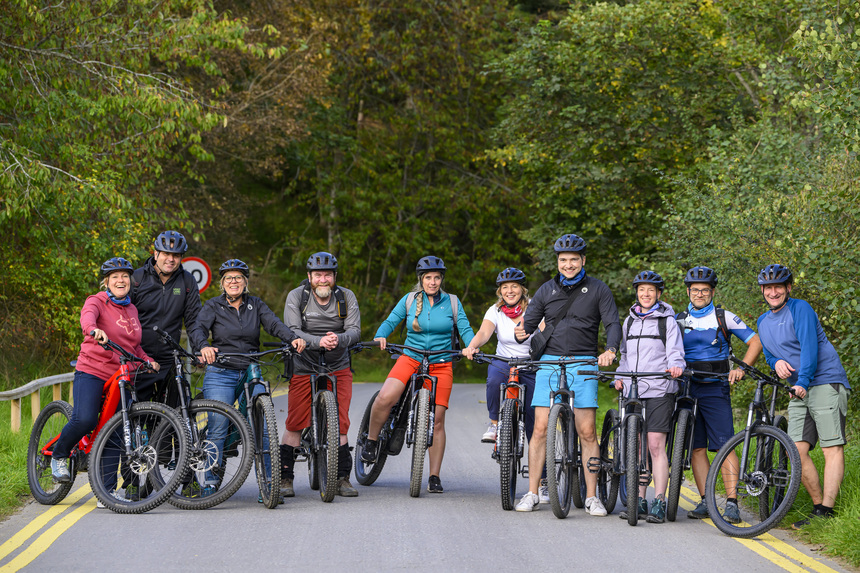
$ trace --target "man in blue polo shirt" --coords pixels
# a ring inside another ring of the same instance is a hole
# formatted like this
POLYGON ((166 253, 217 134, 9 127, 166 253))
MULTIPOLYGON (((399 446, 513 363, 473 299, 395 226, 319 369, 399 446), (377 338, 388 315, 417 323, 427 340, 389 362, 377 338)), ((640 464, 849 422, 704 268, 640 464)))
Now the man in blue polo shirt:
MULTIPOLYGON (((802 463, 802 482, 815 505, 810 517, 830 518, 834 516, 833 506, 844 475, 844 462, 845 426, 850 388, 846 373, 834 348, 828 339, 815 312, 807 301, 790 298, 794 276, 789 269, 779 264, 772 264, 764 268, 757 277, 763 296, 770 309, 758 318, 758 327, 767 361, 780 378, 792 385, 796 397, 788 403, 788 433, 798 448, 802 463), (819 481, 819 475, 809 453, 819 440, 825 460, 823 486, 819 481)), ((804 519, 792 525, 797 530, 809 523, 810 519, 804 519)))

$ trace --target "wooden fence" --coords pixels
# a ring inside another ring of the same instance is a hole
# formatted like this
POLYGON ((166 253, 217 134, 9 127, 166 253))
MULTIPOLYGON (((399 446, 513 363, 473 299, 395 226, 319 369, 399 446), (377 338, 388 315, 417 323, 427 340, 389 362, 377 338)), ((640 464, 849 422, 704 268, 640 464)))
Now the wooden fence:
POLYGON ((29 395, 30 399, 32 418, 35 420, 41 410, 40 389, 49 386, 53 386, 53 400, 62 400, 62 383, 69 382, 68 403, 72 403, 72 382, 75 374, 71 372, 34 380, 19 388, 0 393, 0 401, 10 400, 11 406, 11 430, 16 433, 20 431, 21 423, 21 405, 23 399, 29 395))

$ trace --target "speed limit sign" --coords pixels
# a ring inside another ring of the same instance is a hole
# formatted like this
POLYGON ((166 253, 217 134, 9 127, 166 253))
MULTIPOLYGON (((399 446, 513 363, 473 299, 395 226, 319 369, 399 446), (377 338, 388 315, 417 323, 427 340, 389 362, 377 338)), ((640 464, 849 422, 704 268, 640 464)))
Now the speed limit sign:
POLYGON ((186 257, 182 259, 182 264, 185 270, 191 273, 198 286, 199 292, 203 292, 211 285, 212 273, 210 267, 205 261, 197 257, 186 257))

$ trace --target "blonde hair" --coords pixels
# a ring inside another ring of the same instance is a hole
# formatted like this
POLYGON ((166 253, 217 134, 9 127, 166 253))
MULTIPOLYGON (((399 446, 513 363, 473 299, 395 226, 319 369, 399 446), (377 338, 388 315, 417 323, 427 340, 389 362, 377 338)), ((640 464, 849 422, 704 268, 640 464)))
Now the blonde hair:
MULTIPOLYGON (((416 308, 411 327, 414 332, 421 332, 421 329, 417 319, 418 315, 422 312, 423 308, 423 286, 422 287, 423 278, 426 273, 420 273, 418 281, 410 291, 419 294, 416 297, 416 308)), ((444 291, 441 287, 441 282, 439 292, 440 296, 444 291)), ((442 277, 442 284, 444 281, 444 274, 442 277)), ((439 272, 437 271, 427 271, 430 272, 439 272)), ((409 309, 407 308, 407 314, 409 309)))
MULTIPOLYGON (((526 310, 529 303, 528 290, 524 285, 520 285, 522 292, 520 302, 523 315, 526 310)), ((496 294, 498 299, 495 305, 497 309, 506 304, 501 294, 501 284, 497 287, 496 294)))
POLYGON ((128 279, 130 282, 132 278, 132 274, 125 270, 119 270, 117 271, 113 271, 106 276, 101 279, 100 285, 101 289, 108 292, 108 280, 111 275, 117 272, 122 272, 128 275, 128 279))

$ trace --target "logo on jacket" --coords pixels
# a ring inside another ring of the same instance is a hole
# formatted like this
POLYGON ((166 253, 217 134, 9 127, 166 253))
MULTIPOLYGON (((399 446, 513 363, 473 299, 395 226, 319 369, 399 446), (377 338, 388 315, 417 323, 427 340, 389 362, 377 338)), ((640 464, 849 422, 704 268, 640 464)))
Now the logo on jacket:
POLYGON ((581 290, 581 291, 583 294, 588 292, 588 288, 587 287, 583 287, 581 290))
POLYGON ((253 310, 253 306, 249 303, 248 302, 247 309, 249 310, 253 310))
POLYGON ((124 316, 119 318, 116 322, 117 325, 125 329, 126 333, 130 335, 136 330, 139 330, 139 325, 136 319, 130 318, 124 316))
POLYGON ((181 293, 181 289, 177 287, 176 287, 174 288, 173 289, 173 295, 180 295, 181 293))

